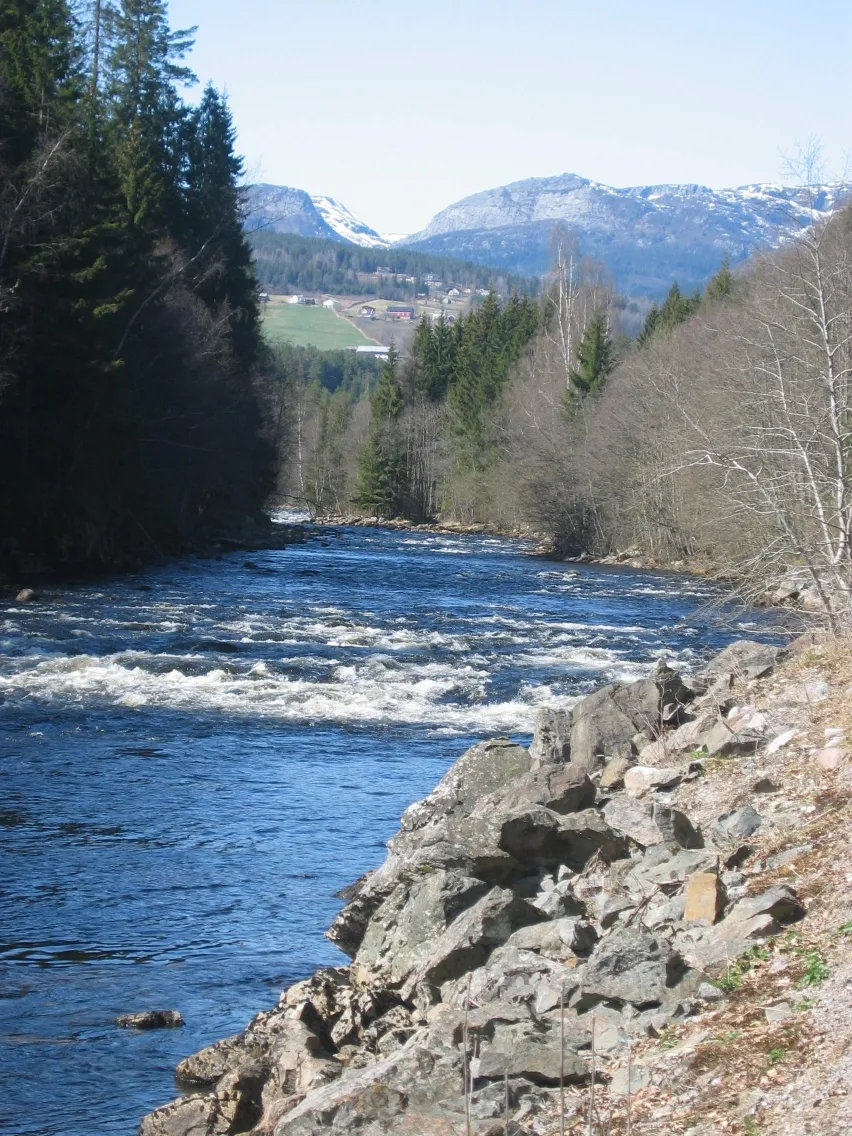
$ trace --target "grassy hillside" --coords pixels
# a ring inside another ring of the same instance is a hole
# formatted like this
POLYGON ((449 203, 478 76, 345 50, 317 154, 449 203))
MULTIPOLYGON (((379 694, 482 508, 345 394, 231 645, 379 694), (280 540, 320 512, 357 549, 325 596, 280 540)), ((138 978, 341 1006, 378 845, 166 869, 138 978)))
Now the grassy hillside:
POLYGON ((322 306, 305 306, 288 303, 279 297, 272 297, 264 309, 262 327, 265 338, 271 343, 286 341, 297 347, 313 346, 323 351, 373 343, 348 321, 322 306))

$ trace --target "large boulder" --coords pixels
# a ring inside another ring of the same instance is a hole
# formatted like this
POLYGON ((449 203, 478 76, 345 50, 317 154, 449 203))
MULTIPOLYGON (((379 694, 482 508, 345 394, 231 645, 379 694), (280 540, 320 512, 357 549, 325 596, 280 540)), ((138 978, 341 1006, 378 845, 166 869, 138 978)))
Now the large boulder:
POLYGON ((456 918, 433 944, 418 965, 409 972, 401 991, 403 998, 409 999, 420 983, 433 988, 457 978, 484 964, 493 950, 504 943, 514 931, 523 926, 545 920, 545 916, 529 902, 517 896, 509 889, 493 888, 475 904, 456 918))
POLYGON ((475 814, 486 814, 501 813, 540 805, 556 813, 565 814, 581 811, 592 807, 595 803, 596 792, 594 784, 585 772, 572 763, 564 765, 545 766, 478 801, 475 814))
POLYGON ((772 670, 782 653, 777 646, 742 639, 731 644, 709 662, 700 675, 706 684, 712 684, 728 676, 747 680, 762 677, 772 670))
POLYGON ((355 971, 359 981, 399 986, 418 965, 429 956, 437 941, 452 923, 465 909, 474 905, 489 889, 484 882, 464 874, 438 869, 401 880, 371 918, 355 958, 355 971))
POLYGON ((570 740, 572 721, 571 711, 546 708, 538 710, 533 740, 529 751, 534 767, 557 763, 566 763, 570 758, 570 740))
POLYGON ((659 662, 648 679, 626 684, 614 684, 603 688, 583 699, 573 708, 570 752, 572 762, 589 773, 603 760, 615 757, 630 758, 635 750, 634 740, 639 734, 650 742, 656 738, 664 724, 678 722, 686 705, 694 696, 693 691, 685 685, 679 675, 664 663, 659 662))
POLYGON ((597 945, 582 973, 578 1009, 586 1009, 601 1001, 640 1008, 658 1005, 664 1002, 671 988, 682 980, 686 969, 679 955, 673 951, 666 940, 643 929, 630 926, 617 927, 597 945))
POLYGON ((627 856, 629 848, 627 840, 611 829, 596 810, 589 809, 582 812, 563 816, 544 808, 535 808, 511 813, 501 821, 499 842, 501 848, 521 864, 548 865, 566 865, 574 871, 580 871, 596 853, 607 863, 627 856))
POLYGON ((616 832, 627 837, 642 848, 647 848, 662 843, 664 838, 659 828, 654 822, 653 805, 633 798, 620 792, 604 803, 602 812, 607 824, 616 832))

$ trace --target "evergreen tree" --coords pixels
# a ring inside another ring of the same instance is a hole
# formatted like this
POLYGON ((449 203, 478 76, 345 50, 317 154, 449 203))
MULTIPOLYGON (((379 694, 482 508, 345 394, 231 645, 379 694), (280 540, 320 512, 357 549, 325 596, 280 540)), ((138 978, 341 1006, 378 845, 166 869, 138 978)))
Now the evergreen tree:
POLYGON ((113 145, 131 222, 144 229, 177 233, 181 219, 182 146, 186 113, 177 95, 176 86, 194 81, 194 74, 181 62, 192 47, 195 28, 174 32, 169 29, 165 0, 119 0, 109 19, 108 95, 111 103, 113 145))
POLYGON ((48 136, 55 137, 73 123, 75 106, 80 90, 80 51, 74 37, 74 23, 69 3, 65 0, 4 0, 0 11, 0 161, 9 171, 30 158, 40 140, 48 136))
POLYGON ((398 427, 404 404, 403 391, 397 374, 398 354, 391 344, 387 361, 384 365, 371 400, 372 418, 370 433, 359 454, 358 482, 355 501, 358 506, 383 517, 393 517, 403 512, 408 494, 405 446, 398 427))
POLYGON ((615 364, 613 344, 608 331, 608 323, 605 313, 599 311, 594 313, 583 334, 577 353, 577 367, 570 371, 570 379, 573 389, 568 392, 570 398, 578 395, 583 397, 596 394, 601 388, 615 364))
POLYGON ((191 277, 194 290, 213 312, 226 310, 234 347, 241 360, 252 361, 259 349, 257 286, 249 247, 243 231, 242 203, 239 182, 243 173, 243 161, 233 152, 236 134, 226 100, 209 84, 197 109, 188 117, 185 147, 187 154, 185 220, 183 238, 191 258, 191 277))
POLYGON ((734 287, 734 280, 728 256, 726 254, 718 271, 710 280, 705 291, 705 298, 712 300, 722 300, 730 297, 734 287))

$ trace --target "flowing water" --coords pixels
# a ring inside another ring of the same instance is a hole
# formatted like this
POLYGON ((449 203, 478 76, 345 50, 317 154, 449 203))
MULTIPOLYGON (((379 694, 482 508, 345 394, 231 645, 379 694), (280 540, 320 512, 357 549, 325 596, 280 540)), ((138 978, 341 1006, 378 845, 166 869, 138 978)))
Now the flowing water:
POLYGON ((603 680, 639 677, 660 654, 687 668, 752 625, 711 629, 702 611, 713 587, 694 580, 641 571, 560 565, 532 558, 523 543, 483 537, 345 529, 317 531, 307 543, 277 550, 179 562, 122 578, 64 586, 37 604, 0 607, 0 1078, 0 1131, 21 1136, 132 1136, 142 1113, 174 1096, 173 1067, 183 1055, 238 1030, 289 983, 343 958, 321 935, 340 905, 334 893, 380 860, 405 806, 428 792, 471 741, 500 733, 527 740, 537 706, 565 704, 603 680), (184 1029, 138 1033, 113 1026, 116 1014, 150 1008, 179 1008, 187 1021, 184 1029))

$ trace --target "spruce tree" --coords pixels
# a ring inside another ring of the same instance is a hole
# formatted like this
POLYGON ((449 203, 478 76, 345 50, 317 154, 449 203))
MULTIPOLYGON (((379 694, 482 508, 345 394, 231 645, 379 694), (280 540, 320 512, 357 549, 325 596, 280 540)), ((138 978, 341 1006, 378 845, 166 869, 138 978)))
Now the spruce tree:
POLYGON ((728 256, 726 254, 719 269, 709 282, 705 291, 705 297, 711 300, 723 300, 731 296, 734 286, 734 280, 728 256))
POLYGON ((242 199, 239 183, 243 173, 243 161, 234 151, 236 134, 226 100, 209 84, 197 109, 190 115, 186 124, 185 147, 187 155, 185 203, 185 219, 182 236, 191 262, 190 276, 194 290, 213 312, 226 312, 234 348, 241 361, 250 362, 257 355, 259 348, 257 285, 249 246, 243 230, 242 199))
POLYGON ((577 352, 577 366, 570 371, 571 387, 568 392, 569 401, 577 396, 584 397, 598 393, 614 366, 614 352, 612 340, 609 335, 607 318, 604 312, 596 311, 584 331, 577 352))

